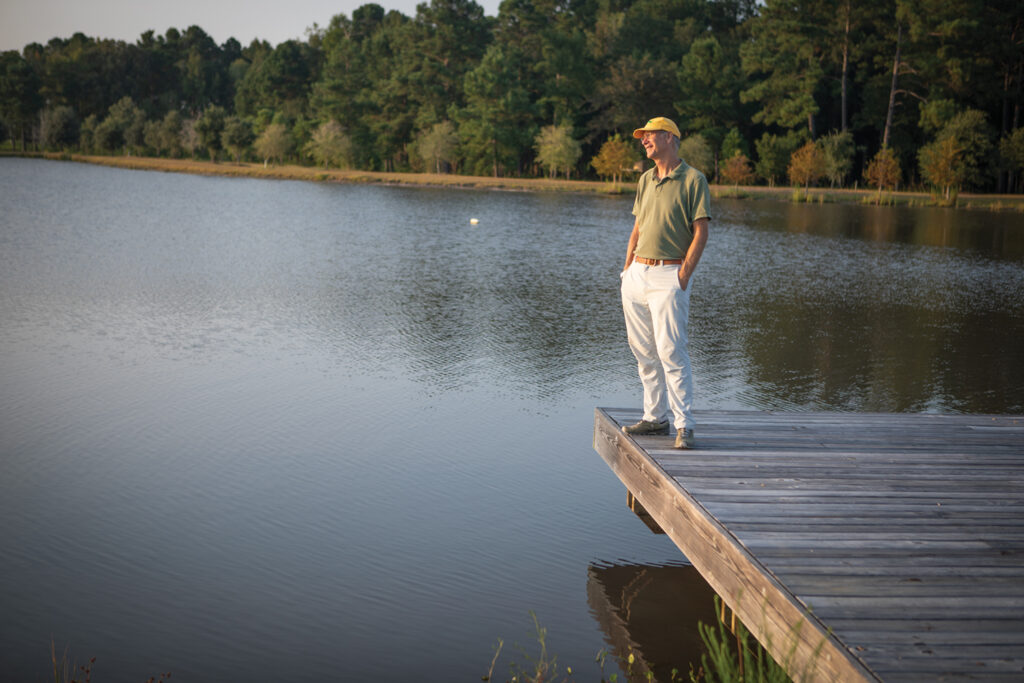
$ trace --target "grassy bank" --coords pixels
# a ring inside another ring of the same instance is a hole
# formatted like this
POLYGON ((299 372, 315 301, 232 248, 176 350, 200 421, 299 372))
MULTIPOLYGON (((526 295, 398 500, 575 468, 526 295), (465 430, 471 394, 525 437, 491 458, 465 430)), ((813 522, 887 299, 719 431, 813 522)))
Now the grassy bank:
MULTIPOLYGON (((502 178, 429 173, 407 173, 328 169, 295 165, 265 165, 260 164, 127 156, 110 156, 45 153, 0 153, 6 155, 68 160, 129 169, 211 175, 299 180, 304 181, 403 185, 541 192, 564 192, 603 195, 632 195, 635 185, 635 180, 626 180, 617 184, 601 181, 567 180, 540 178, 502 178)), ((802 188, 780 187, 711 185, 711 191, 714 198, 765 199, 803 203, 849 203, 896 206, 944 206, 940 200, 928 193, 918 192, 885 192, 880 195, 874 189, 843 189, 813 188, 805 192, 802 188)), ((1024 212, 1024 195, 959 194, 953 209, 1024 212)))
POLYGON ((715 198, 764 199, 774 199, 796 203, 824 204, 837 203, 890 206, 927 207, 938 207, 954 209, 1024 212, 1024 195, 1008 195, 960 194, 953 203, 947 202, 929 193, 903 191, 878 193, 877 189, 846 189, 812 188, 806 191, 802 188, 749 186, 740 187, 712 185, 712 194, 715 198))
POLYGON ((215 163, 211 161, 127 156, 106 156, 71 154, 47 154, 33 156, 82 162, 128 169, 226 176, 283 179, 320 182, 359 183, 397 185, 412 185, 455 188, 469 188, 526 191, 546 191, 601 194, 633 193, 633 183, 621 183, 617 186, 604 182, 555 180, 539 178, 498 178, 483 176, 468 176, 449 174, 382 172, 331 169, 294 165, 267 165, 243 162, 224 161, 215 163))

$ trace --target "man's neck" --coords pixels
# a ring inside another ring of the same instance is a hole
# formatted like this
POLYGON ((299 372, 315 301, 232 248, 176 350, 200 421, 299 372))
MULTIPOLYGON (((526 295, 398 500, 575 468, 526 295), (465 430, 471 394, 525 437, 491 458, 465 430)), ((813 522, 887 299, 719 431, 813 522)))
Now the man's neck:
POLYGON ((659 180, 665 178, 669 174, 681 163, 681 159, 676 154, 666 155, 666 158, 658 158, 654 159, 655 165, 657 169, 657 176, 659 180))

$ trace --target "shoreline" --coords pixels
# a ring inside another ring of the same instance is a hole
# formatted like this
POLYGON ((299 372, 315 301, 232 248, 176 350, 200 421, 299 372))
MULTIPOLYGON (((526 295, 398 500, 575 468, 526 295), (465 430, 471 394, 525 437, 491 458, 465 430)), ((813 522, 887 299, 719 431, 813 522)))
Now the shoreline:
MULTIPOLYGON (((609 196, 629 195, 634 191, 634 181, 620 182, 534 178, 517 178, 405 172, 383 172, 331 169, 294 165, 269 165, 247 162, 193 160, 152 157, 88 155, 73 153, 23 152, 3 151, 0 156, 35 158, 70 161, 127 169, 224 176, 326 182, 419 186, 459 189, 478 189, 539 192, 565 192, 609 196)), ((799 203, 838 203, 874 205, 878 192, 874 189, 853 189, 811 188, 806 194, 802 188, 780 187, 710 185, 713 198, 765 199, 799 203)), ((956 209, 1024 212, 1024 195, 960 194, 955 205, 946 207, 928 192, 882 192, 881 206, 937 207, 956 209)))

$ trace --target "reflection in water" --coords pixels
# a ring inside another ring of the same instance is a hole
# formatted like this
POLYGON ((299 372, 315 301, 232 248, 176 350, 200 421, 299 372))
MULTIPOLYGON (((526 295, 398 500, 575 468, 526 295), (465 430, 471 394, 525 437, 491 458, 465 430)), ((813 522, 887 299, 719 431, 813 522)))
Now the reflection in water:
MULTIPOLYGON (((716 254, 703 275, 702 290, 710 294, 693 314, 694 341, 713 394, 730 395, 742 405, 762 408, 863 410, 874 411, 1021 412, 1024 408, 1024 362, 1017 342, 1024 333, 1024 255, 1014 250, 936 248, 915 243, 876 243, 870 222, 875 212, 897 210, 860 207, 825 207, 779 204, 775 212, 758 203, 750 207, 725 202, 716 237, 716 254), (818 222, 809 227, 812 212, 818 222)), ((1024 228, 1013 214, 1009 227, 961 224, 955 240, 984 243, 995 233, 1005 233, 998 242, 1019 244, 1024 228)), ((907 239, 929 233, 923 228, 905 231, 907 239)), ((926 223, 934 212, 922 211, 916 218, 926 223)), ((894 221, 903 225, 907 215, 894 221)))
POLYGON ((688 680, 690 671, 699 671, 705 650, 695 624, 699 622, 709 625, 717 624, 718 618, 714 604, 714 592, 693 566, 684 565, 651 566, 615 564, 593 564, 588 568, 587 595, 590 608, 605 634, 606 640, 624 675, 629 671, 628 658, 631 653, 635 655, 632 680, 649 680, 645 677, 650 673, 655 681, 688 680))
POLYGON ((885 207, 857 204, 810 204, 806 203, 743 201, 723 199, 715 202, 721 209, 718 217, 727 221, 735 218, 764 230, 887 243, 894 243, 928 247, 942 247, 976 252, 992 258, 1018 261, 1024 259, 1024 214, 956 210, 932 207, 885 207))

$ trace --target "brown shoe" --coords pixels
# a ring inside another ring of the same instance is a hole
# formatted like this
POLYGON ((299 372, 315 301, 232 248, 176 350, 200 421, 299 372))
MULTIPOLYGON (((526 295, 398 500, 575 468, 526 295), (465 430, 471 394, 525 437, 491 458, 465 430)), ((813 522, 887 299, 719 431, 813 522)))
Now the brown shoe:
POLYGON ((675 449, 692 449, 695 445, 694 433, 693 429, 678 430, 675 442, 675 449))
POLYGON ((669 421, 657 422, 642 420, 634 424, 622 427, 622 431, 629 435, 664 435, 669 433, 670 426, 669 421))

